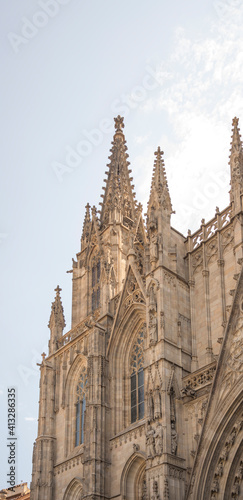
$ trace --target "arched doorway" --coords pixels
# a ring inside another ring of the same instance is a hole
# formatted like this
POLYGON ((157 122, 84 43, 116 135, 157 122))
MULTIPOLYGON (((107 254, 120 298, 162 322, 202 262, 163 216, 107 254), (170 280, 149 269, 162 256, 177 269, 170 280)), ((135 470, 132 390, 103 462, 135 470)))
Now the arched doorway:
POLYGON ((201 460, 200 467, 198 474, 198 482, 194 490, 193 495, 200 500, 215 500, 236 498, 243 499, 243 408, 241 403, 237 408, 229 409, 218 428, 212 431, 213 439, 211 440, 205 454, 205 459, 201 460))
POLYGON ((129 459, 124 467, 121 479, 121 486, 122 500, 144 500, 146 497, 146 489, 145 460, 145 456, 141 453, 134 453, 129 459))
POLYGON ((74 478, 69 484, 66 489, 63 499, 64 500, 82 500, 82 493, 83 489, 82 487, 82 483, 81 479, 77 478, 74 478))

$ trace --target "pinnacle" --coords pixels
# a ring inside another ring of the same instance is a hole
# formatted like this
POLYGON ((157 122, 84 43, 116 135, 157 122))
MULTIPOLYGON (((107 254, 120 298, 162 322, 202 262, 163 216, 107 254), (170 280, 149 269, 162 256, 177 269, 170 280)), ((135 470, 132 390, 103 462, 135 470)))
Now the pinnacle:
POLYGON ((239 119, 235 116, 232 121, 232 129, 231 144, 229 160, 231 178, 230 182, 231 186, 230 195, 230 200, 234 202, 234 210, 238 210, 240 208, 241 204, 239 195, 243 193, 243 151, 241 138, 239 126, 239 119))
POLYGON ((242 147, 241 136, 239 126, 239 119, 236 117, 234 117, 232 121, 232 134, 231 139, 232 137, 231 146, 231 153, 235 151, 240 151, 242 147))
POLYGON ((52 328, 53 324, 53 323, 62 326, 62 330, 66 325, 65 323, 64 312, 61 300, 60 293, 62 289, 61 289, 58 284, 55 290, 56 294, 55 299, 52 303, 50 319, 49 324, 48 323, 49 328, 52 328))
POLYGON ((105 226, 110 222, 112 222, 114 217, 124 222, 124 217, 134 221, 136 216, 136 202, 134 199, 135 195, 133 190, 135 186, 131 184, 132 179, 130 176, 131 170, 128 168, 130 164, 128 160, 127 148, 124 133, 123 135, 124 123, 124 118, 119 115, 114 119, 115 125, 115 133, 113 139, 109 157, 110 163, 107 165, 109 169, 106 173, 108 177, 105 182, 105 187, 103 187, 105 193, 101 205, 101 217, 100 215, 101 226, 105 226), (121 216, 117 216, 119 212, 121 216), (122 220, 118 218, 122 216, 122 220))
POLYGON ((82 233, 81 240, 81 244, 84 245, 87 243, 88 239, 91 222, 90 208, 91 208, 89 203, 87 203, 85 209, 86 209, 85 214, 84 220, 82 233))
POLYGON ((86 211, 85 216, 85 218, 90 220, 90 206, 88 202, 85 207, 86 211))
POLYGON ((154 154, 155 158, 152 176, 150 195, 148 206, 149 207, 153 205, 153 203, 157 204, 167 210, 171 215, 172 211, 172 206, 168 186, 163 156, 164 153, 159 146, 154 154))

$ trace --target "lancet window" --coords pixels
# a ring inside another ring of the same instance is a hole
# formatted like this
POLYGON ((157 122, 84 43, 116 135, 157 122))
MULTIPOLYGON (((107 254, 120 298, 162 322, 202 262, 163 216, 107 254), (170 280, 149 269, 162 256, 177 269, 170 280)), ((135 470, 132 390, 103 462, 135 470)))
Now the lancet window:
POLYGON ((144 373, 143 369, 144 365, 143 340, 143 330, 141 330, 138 335, 135 343, 133 347, 131 355, 130 368, 131 399, 131 421, 132 423, 143 418, 144 416, 144 373))
POLYGON ((83 369, 80 375, 76 390, 76 419, 75 442, 75 446, 81 445, 84 441, 84 425, 86 406, 87 383, 87 375, 86 368, 83 369))
POLYGON ((91 275, 92 295, 92 302, 91 307, 92 305, 92 311, 93 311, 99 307, 100 303, 100 288, 99 284, 100 280, 100 260, 95 257, 92 261, 91 275))

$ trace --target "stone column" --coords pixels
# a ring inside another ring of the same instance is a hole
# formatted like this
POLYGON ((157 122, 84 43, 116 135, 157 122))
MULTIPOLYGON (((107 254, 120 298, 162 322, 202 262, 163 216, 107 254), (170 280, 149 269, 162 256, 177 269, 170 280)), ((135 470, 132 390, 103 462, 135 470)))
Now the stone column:
MULTIPOLYGON (((195 308, 195 281, 192 279, 189 280, 190 294, 190 299, 191 319, 191 326, 192 346, 192 355, 191 370, 192 372, 196 370, 197 370, 198 366, 197 347, 196 338, 196 329, 195 308)), ((189 258, 191 257, 190 255, 189 258)))
POLYGON ((207 337, 206 358, 206 363, 210 364, 213 360, 212 340, 211 327, 211 321, 210 304, 209 283, 209 273, 208 269, 203 269, 202 274, 204 278, 204 291, 205 299, 206 319, 207 337))
POLYGON ((190 288, 190 305, 191 327, 192 347, 192 351, 191 372, 197 370, 198 366, 197 348, 196 337, 196 325, 195 302, 195 281, 193 277, 192 259, 191 255, 192 245, 191 231, 189 229, 188 234, 188 251, 189 275, 189 279, 188 283, 190 288))
POLYGON ((217 234, 218 248, 218 258, 217 262, 219 270, 220 275, 221 293, 222 315, 222 323, 223 329, 225 329, 227 320, 226 309, 225 285, 224 269, 223 248, 222 250, 221 239, 221 235, 220 231, 221 227, 221 219, 218 208, 216 208, 217 223, 218 229, 219 229, 217 234))
POLYGON ((85 485, 84 498, 88 500, 103 500, 108 497, 107 492, 107 481, 108 469, 107 449, 106 422, 107 413, 106 390, 108 381, 107 374, 107 363, 105 353, 105 341, 106 330, 101 325, 95 324, 89 336, 88 375, 88 388, 87 407, 85 419, 84 448, 85 446, 84 459, 84 481, 85 485))

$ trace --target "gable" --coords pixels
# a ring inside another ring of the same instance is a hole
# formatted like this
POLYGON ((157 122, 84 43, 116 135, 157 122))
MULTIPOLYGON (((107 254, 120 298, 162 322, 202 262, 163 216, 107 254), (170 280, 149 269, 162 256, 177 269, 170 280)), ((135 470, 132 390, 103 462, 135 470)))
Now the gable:
MULTIPOLYGON (((117 334, 118 330, 122 330, 122 326, 126 321, 129 316, 134 309, 144 307, 146 302, 145 296, 145 292, 142 280, 140 275, 135 265, 129 264, 123 288, 118 305, 115 317, 110 339, 108 349, 109 353, 110 346, 113 342, 114 338, 117 334)), ((145 317, 145 310, 144 312, 144 319, 145 317)))

